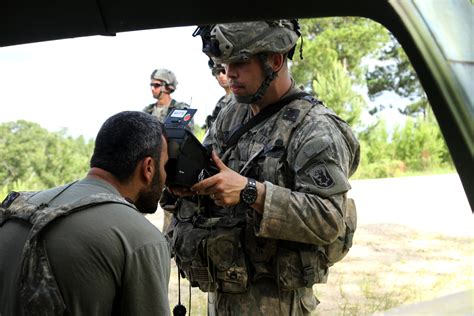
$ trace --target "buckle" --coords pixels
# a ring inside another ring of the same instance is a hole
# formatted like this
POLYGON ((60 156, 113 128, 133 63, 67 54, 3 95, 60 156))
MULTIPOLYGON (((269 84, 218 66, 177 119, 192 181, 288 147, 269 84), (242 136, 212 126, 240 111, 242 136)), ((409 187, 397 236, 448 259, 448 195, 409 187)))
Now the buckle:
POLYGON ((303 278, 305 286, 309 288, 310 287, 314 284, 315 276, 314 268, 311 266, 305 266, 307 267, 303 267, 303 278))

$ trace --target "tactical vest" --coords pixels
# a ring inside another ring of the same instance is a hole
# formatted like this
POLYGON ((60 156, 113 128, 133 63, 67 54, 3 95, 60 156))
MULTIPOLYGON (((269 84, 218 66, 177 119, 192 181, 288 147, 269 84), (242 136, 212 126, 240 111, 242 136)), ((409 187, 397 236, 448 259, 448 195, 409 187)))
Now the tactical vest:
MULTIPOLYGON (((160 122, 163 122, 167 115, 169 115, 173 109, 184 109, 189 108, 191 107, 187 104, 182 102, 177 102, 176 100, 172 99, 171 102, 166 111, 166 115, 164 117, 158 118, 160 122)), ((150 114, 153 114, 153 111, 156 105, 156 103, 151 103, 153 104, 150 104, 143 109, 143 112, 150 114)))
MULTIPOLYGON (((313 283, 326 283, 329 267, 344 257, 351 246, 356 224, 355 206, 352 200, 347 199, 344 218, 346 225, 346 231, 330 245, 322 246, 259 237, 255 236, 254 229, 256 215, 254 210, 242 204, 227 208, 215 207, 207 197, 195 197, 191 199, 179 199, 177 207, 177 212, 168 236, 171 241, 172 251, 180 270, 193 286, 197 286, 204 291, 218 291, 226 293, 244 293, 251 282, 256 282, 261 278, 269 277, 277 280, 281 289, 292 290, 303 287, 312 287, 313 283)), ((310 97, 303 97, 307 102, 298 102, 297 106, 290 104, 281 109, 284 119, 276 119, 277 131, 283 131, 274 142, 269 142, 265 135, 253 135, 248 137, 258 142, 254 154, 243 161, 234 147, 226 149, 220 157, 227 166, 243 175, 251 177, 261 182, 265 180, 282 187, 293 188, 291 172, 286 163, 287 148, 294 131, 314 106, 323 107, 319 101, 310 97), (287 170, 283 174, 277 170, 287 170)))
POLYGON ((227 95, 225 95, 220 98, 217 102, 212 112, 212 114, 207 116, 205 122, 205 127, 206 129, 210 129, 214 121, 216 120, 217 116, 222 109, 226 107, 229 103, 233 101, 233 98, 231 94, 227 95))
POLYGON ((53 206, 48 205, 52 200, 74 183, 68 185, 57 195, 47 203, 38 205, 33 204, 27 201, 38 192, 11 192, 0 206, 0 226, 10 219, 19 219, 30 223, 31 228, 22 252, 19 285, 19 298, 25 315, 63 315, 66 308, 49 262, 45 246, 41 237, 42 231, 52 222, 57 219, 88 208, 102 204, 113 203, 124 204, 136 210, 135 206, 115 194, 99 193, 85 197, 65 205, 53 206))

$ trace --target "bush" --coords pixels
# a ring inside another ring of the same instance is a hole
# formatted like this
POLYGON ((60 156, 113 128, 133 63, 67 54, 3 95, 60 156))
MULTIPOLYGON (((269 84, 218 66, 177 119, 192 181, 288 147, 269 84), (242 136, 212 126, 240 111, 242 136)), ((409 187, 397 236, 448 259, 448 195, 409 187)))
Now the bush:
POLYGON ((37 190, 51 187, 84 177, 89 167, 89 159, 93 149, 93 140, 86 141, 83 137, 74 138, 67 136, 65 130, 58 132, 50 132, 35 123, 20 120, 16 122, 9 122, 0 124, 0 155, 2 159, 0 170, 0 186, 2 195, 12 190, 37 190))
POLYGON ((368 178, 375 178, 396 177, 406 175, 429 173, 434 173, 439 170, 448 171, 453 171, 454 169, 450 154, 442 136, 436 121, 419 118, 415 120, 408 118, 405 125, 396 127, 391 138, 387 131, 385 122, 382 120, 371 126, 365 128, 363 132, 359 133, 359 138, 361 149, 361 159, 359 167, 353 178, 357 179, 368 178))
POLYGON ((407 170, 405 163, 403 161, 397 160, 384 159, 377 162, 373 162, 369 164, 361 164, 359 168, 352 178, 357 179, 366 179, 385 178, 398 177, 403 175, 407 170))
POLYGON ((438 168, 451 162, 446 160, 447 148, 441 135, 439 128, 434 122, 430 122, 420 118, 415 120, 411 119, 407 120, 403 128, 397 128, 394 133, 393 140, 395 156, 406 163, 409 169, 415 171, 426 171, 433 168, 438 168))

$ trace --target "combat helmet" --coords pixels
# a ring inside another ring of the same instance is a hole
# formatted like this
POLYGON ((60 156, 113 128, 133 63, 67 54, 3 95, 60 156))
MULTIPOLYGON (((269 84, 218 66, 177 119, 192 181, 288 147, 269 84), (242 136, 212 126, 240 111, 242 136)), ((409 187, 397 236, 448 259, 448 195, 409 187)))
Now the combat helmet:
POLYGON ((171 92, 175 91, 178 83, 175 74, 171 71, 167 69, 161 68, 163 69, 157 69, 153 71, 151 75, 151 79, 160 80, 164 82, 167 88, 171 92))
POLYGON ((193 34, 193 36, 201 35, 203 43, 202 51, 207 55, 213 59, 216 64, 226 64, 248 60, 252 56, 261 53, 266 53, 270 52, 279 53, 288 53, 288 57, 291 59, 293 55, 295 46, 300 34, 298 20, 288 20, 260 21, 199 26, 193 34))
POLYGON ((199 26, 194 32, 193 36, 201 36, 203 46, 202 50, 206 55, 212 59, 215 64, 228 64, 247 61, 254 55, 258 57, 264 70, 265 78, 257 92, 253 95, 247 96, 236 96, 237 100, 244 103, 252 103, 258 101, 265 93, 272 80, 276 77, 277 73, 273 71, 266 61, 266 53, 278 53, 287 54, 288 59, 292 59, 295 49, 297 41, 301 34, 297 19, 289 20, 260 21, 199 26))

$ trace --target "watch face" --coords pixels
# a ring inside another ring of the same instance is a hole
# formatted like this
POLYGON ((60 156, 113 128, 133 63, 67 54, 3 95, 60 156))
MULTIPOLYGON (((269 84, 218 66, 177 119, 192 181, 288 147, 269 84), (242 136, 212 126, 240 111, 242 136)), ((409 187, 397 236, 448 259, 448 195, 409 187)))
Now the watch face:
POLYGON ((254 188, 245 188, 242 195, 242 200, 247 204, 253 204, 255 201, 257 196, 256 191, 254 188))
POLYGON ((249 181, 247 185, 241 192, 241 198, 243 202, 249 205, 253 204, 256 200, 257 196, 257 191, 256 184, 255 180, 251 179, 249 179, 249 181))

